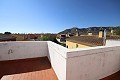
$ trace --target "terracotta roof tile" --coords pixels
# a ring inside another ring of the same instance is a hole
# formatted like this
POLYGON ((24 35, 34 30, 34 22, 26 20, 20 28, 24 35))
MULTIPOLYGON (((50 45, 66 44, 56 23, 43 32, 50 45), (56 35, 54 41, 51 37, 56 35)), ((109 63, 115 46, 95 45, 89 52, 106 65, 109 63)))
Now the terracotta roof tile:
POLYGON ((103 44, 103 38, 99 38, 95 36, 75 36, 71 37, 66 39, 66 40, 78 43, 90 46, 102 46, 103 44))
POLYGON ((109 40, 120 40, 120 36, 110 36, 106 38, 109 40))

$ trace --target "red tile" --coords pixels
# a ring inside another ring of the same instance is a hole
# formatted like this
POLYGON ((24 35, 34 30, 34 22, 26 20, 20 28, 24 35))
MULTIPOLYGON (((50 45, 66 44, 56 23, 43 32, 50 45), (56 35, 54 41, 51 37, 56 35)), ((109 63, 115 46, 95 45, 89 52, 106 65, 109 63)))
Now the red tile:
POLYGON ((1 61, 0 64, 1 65, 0 68, 0 78, 2 78, 2 80, 58 80, 56 74, 55 74, 53 69, 52 68, 50 63, 47 57, 43 57, 41 58, 25 59, 21 60, 5 61, 1 61))

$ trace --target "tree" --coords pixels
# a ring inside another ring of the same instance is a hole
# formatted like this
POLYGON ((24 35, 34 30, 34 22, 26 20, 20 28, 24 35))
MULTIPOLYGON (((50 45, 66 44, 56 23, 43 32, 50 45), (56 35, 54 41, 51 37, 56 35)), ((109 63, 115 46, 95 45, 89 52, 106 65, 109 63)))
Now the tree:
POLYGON ((4 32, 4 34, 11 34, 11 32, 4 32))
POLYGON ((50 39, 46 36, 42 36, 44 37, 40 38, 41 41, 48 41, 50 39))
POLYGON ((118 27, 115 32, 115 34, 120 36, 120 27, 118 27))

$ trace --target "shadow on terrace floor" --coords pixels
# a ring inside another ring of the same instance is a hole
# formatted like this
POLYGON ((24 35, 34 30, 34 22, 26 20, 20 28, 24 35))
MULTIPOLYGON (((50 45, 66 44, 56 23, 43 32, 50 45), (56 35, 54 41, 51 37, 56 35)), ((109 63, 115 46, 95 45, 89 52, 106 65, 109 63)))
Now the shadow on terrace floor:
POLYGON ((51 67, 51 65, 47 57, 40 57, 42 58, 38 58, 26 59, 19 60, 5 61, 0 61, 0 79, 5 75, 9 75, 14 74, 23 73, 37 71, 48 69, 52 68, 51 67))
POLYGON ((105 78, 101 79, 102 80, 120 80, 120 71, 118 71, 118 72, 111 75, 105 78))

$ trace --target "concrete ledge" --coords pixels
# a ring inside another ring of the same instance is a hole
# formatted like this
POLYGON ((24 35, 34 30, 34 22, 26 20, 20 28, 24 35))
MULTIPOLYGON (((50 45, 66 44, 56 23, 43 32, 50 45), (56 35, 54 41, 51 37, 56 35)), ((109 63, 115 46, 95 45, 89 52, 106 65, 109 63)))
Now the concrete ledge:
POLYGON ((67 80, 98 80, 110 75, 120 70, 120 46, 106 47, 103 46, 99 47, 95 47, 83 49, 77 49, 72 51, 72 50, 67 52, 67 74, 66 72, 67 76, 67 80))
POLYGON ((38 41, 19 41, 15 42, 0 42, 0 60, 9 60, 20 59, 31 58, 38 57, 42 57, 47 56, 48 52, 47 42, 43 41, 42 42, 38 41))
POLYGON ((67 58, 77 57, 82 56, 88 55, 97 54, 104 52, 109 52, 117 50, 120 50, 120 46, 112 46, 114 47, 108 46, 100 46, 98 47, 93 47, 81 49, 69 49, 69 51, 67 51, 67 58))

